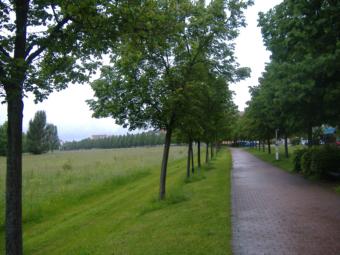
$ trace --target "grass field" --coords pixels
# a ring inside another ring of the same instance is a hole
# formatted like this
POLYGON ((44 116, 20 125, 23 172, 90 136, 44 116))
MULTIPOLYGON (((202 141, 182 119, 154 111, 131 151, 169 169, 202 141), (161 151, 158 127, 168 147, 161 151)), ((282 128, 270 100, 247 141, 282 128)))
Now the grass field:
MULTIPOLYGON (((230 218, 230 173, 231 161, 229 151, 221 151, 218 157, 208 165, 204 166, 200 174, 190 180, 185 180, 185 163, 186 147, 172 147, 169 163, 167 187, 168 194, 165 203, 157 200, 160 164, 162 147, 151 148, 141 148, 106 150, 96 150, 72 152, 60 152, 38 156, 24 155, 24 250, 25 254, 159 254, 230 254, 231 227, 230 218)), ((4 252, 3 227, 4 196, 2 194, 0 204, 1 211, 0 252, 4 252)), ((1 193, 4 194, 4 158, 0 158, 1 193)))

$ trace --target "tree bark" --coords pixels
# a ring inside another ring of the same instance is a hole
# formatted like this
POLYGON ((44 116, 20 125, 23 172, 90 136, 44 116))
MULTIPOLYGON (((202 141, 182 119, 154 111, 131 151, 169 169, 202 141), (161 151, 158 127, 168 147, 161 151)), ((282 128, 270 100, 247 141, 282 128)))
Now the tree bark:
POLYGON ((190 178, 190 168, 191 152, 191 147, 190 149, 191 145, 191 141, 190 140, 188 144, 187 159, 187 170, 186 168, 187 172, 186 170, 187 176, 187 178, 190 178))
POLYGON ((163 152, 163 156, 161 169, 160 182, 160 200, 161 200, 165 199, 166 189, 166 182, 167 166, 170 148, 171 139, 172 131, 172 127, 169 127, 166 132, 165 141, 163 152))
POLYGON ((19 89, 13 86, 7 90, 7 103, 8 123, 7 136, 8 140, 7 147, 7 163, 6 186, 6 221, 5 225, 6 231, 6 255, 20 255, 23 253, 22 240, 22 129, 23 107, 21 84, 19 89))
POLYGON ((209 161, 209 142, 206 142, 206 158, 205 162, 208 163, 209 161))
POLYGON ((11 79, 8 84, 4 84, 6 93, 8 121, 7 139, 7 161, 6 184, 6 198, 5 221, 5 243, 6 255, 23 255, 22 224, 22 130, 23 108, 23 83, 25 79, 26 66, 24 65, 27 35, 27 20, 29 5, 29 0, 14 1, 14 9, 16 13, 15 27, 14 56, 13 66, 11 72, 11 79))
POLYGON ((288 138, 286 134, 284 136, 285 152, 285 157, 288 158, 289 157, 288 146, 288 138))
POLYGON ((198 165, 198 169, 202 168, 201 167, 201 152, 200 145, 200 141, 198 141, 197 144, 197 155, 198 165))
POLYGON ((271 154, 271 148, 270 139, 267 139, 268 153, 269 154, 271 154))
POLYGON ((210 145, 210 149, 211 157, 210 155, 211 159, 212 159, 214 155, 213 154, 213 142, 211 142, 210 145))
POLYGON ((190 147, 191 159, 191 163, 192 169, 191 167, 192 173, 193 175, 195 171, 194 164, 194 160, 193 147, 193 143, 191 140, 190 147))

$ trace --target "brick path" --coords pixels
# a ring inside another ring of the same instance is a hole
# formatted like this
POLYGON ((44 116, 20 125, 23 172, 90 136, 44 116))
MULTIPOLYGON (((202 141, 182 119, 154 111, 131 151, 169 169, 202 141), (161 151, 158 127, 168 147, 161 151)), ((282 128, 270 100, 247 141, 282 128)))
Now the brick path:
POLYGON ((233 248, 234 255, 262 254, 279 255, 283 254, 292 255, 340 255, 340 196, 317 185, 299 176, 287 173, 260 160, 248 153, 240 149, 232 149, 233 161, 232 186, 232 200, 233 248))

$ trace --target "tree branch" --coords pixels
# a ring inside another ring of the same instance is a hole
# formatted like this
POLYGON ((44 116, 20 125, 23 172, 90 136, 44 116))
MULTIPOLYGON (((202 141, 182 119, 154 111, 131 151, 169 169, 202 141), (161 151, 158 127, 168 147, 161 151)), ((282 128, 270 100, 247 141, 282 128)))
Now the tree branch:
MULTIPOLYGON (((30 55, 28 56, 29 53, 35 45, 30 45, 30 46, 25 54, 27 58, 26 60, 27 64, 31 64, 33 60, 41 54, 47 47, 46 45, 40 45, 40 47, 30 55)), ((59 22, 57 24, 46 38, 42 39, 44 41, 48 41, 53 40, 53 36, 70 20, 68 17, 65 17, 59 22)))

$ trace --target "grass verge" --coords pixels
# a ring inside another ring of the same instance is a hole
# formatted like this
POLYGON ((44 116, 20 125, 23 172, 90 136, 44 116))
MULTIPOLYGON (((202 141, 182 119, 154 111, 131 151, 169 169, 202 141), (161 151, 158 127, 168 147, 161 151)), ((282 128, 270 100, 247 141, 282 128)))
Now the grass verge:
MULTIPOLYGON (((140 176, 134 173, 129 177, 121 179, 118 183, 114 181, 106 183, 101 189, 96 186, 91 187, 77 202, 65 199, 62 207, 55 208, 55 211, 43 210, 45 215, 37 220, 26 221, 24 225, 24 254, 73 254, 77 255, 94 254, 125 254, 222 254, 231 254, 230 185, 230 179, 231 157, 228 151, 222 150, 216 158, 208 165, 202 167, 200 174, 189 180, 185 180, 185 159, 178 159, 170 162, 168 171, 167 188, 167 199, 163 201, 157 201, 159 174, 159 166, 152 166, 140 176)), ((3 231, 0 236, 3 240, 3 231)))
POLYGON ((267 162, 289 172, 293 172, 293 150, 295 149, 290 149, 290 157, 286 158, 284 155, 283 148, 280 147, 280 159, 278 160, 275 159, 275 148, 272 148, 272 152, 269 155, 267 151, 264 151, 253 148, 247 148, 246 150, 262 160, 267 162))

